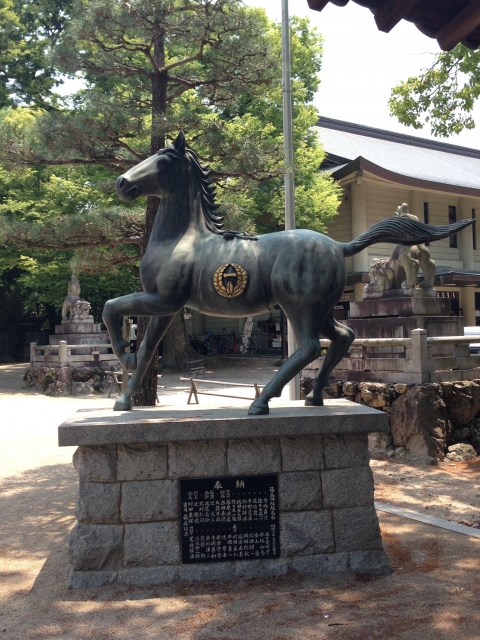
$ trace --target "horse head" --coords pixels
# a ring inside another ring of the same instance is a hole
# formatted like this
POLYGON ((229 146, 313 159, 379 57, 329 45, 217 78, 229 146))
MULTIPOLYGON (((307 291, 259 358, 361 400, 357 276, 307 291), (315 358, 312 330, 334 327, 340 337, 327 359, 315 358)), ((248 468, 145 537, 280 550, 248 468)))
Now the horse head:
POLYGON ((157 153, 136 165, 117 179, 116 188, 118 196, 126 201, 131 202, 140 196, 167 196, 184 187, 185 183, 185 173, 190 167, 186 153, 185 137, 182 130, 178 135, 173 145, 169 145, 166 149, 162 149, 157 153))
POLYGON ((178 134, 174 143, 138 164, 117 179, 116 184, 116 189, 119 196, 126 201, 131 202, 140 196, 154 196, 161 197, 169 196, 177 192, 189 196, 192 203, 196 196, 205 223, 208 230, 217 234, 223 234, 223 216, 218 216, 216 212, 220 205, 215 204, 215 187, 212 183, 211 172, 207 167, 202 166, 196 153, 191 149, 187 148, 183 131, 178 134))

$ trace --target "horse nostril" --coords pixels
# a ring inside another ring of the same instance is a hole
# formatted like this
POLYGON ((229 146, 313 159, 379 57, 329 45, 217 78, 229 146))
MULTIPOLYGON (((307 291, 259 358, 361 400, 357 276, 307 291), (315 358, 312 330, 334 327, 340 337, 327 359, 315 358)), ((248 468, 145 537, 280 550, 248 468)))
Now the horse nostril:
POLYGON ((126 182, 125 178, 121 177, 117 179, 117 188, 119 189, 123 189, 124 185, 125 187, 126 182))

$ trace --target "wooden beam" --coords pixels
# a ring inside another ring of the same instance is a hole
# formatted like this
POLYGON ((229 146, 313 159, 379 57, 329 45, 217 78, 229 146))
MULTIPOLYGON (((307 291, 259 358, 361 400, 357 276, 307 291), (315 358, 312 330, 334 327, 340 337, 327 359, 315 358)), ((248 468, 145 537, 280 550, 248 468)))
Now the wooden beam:
POLYGON ((437 35, 437 40, 441 48, 446 51, 450 51, 455 46, 469 35, 480 23, 480 2, 477 0, 472 0, 469 4, 439 31, 437 35))
POLYGON ((375 14, 375 21, 379 30, 387 33, 407 15, 411 9, 419 3, 419 0, 387 0, 375 14))

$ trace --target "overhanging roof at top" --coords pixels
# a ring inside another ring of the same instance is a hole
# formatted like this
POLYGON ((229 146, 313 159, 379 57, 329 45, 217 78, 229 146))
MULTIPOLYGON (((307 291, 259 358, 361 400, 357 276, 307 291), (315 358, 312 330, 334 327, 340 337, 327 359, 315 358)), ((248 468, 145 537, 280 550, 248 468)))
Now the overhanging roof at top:
MULTIPOLYGON (((375 21, 379 30, 387 33, 403 19, 413 22, 422 33, 437 40, 442 50, 449 51, 460 42, 471 49, 475 49, 480 46, 480 0, 353 0, 358 4, 371 10, 375 17, 375 21)), ((312 10, 321 11, 330 3, 342 7, 348 4, 349 0, 308 0, 308 5, 312 10)))
POLYGON ((480 151, 459 146, 429 140, 323 117, 318 122, 320 139, 328 155, 324 167, 338 180, 357 171, 366 171, 386 180, 412 187, 448 192, 480 198, 480 151))

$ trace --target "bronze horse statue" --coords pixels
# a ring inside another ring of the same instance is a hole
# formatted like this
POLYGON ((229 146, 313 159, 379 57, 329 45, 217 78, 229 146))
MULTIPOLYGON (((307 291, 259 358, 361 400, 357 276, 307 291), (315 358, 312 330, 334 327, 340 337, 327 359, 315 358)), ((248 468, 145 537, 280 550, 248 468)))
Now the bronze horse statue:
POLYGON ((346 285, 345 257, 354 255, 374 243, 385 242, 410 246, 441 239, 456 233, 473 222, 466 220, 444 226, 432 226, 404 218, 386 218, 349 243, 340 243, 319 233, 307 230, 284 231, 254 237, 223 229, 222 218, 216 214, 215 196, 209 171, 201 165, 194 151, 186 147, 184 135, 182 131, 173 144, 135 166, 116 181, 117 194, 129 203, 140 196, 156 196, 161 199, 147 249, 140 263, 140 276, 144 291, 107 301, 102 315, 110 336, 113 350, 123 367, 134 372, 123 395, 115 402, 114 410, 131 410, 131 395, 141 391, 143 376, 152 357, 175 315, 187 306, 204 314, 225 317, 240 317, 265 313, 278 305, 283 309, 293 329, 298 346, 249 408, 250 415, 269 414, 269 399, 281 396, 282 388, 320 354, 319 336, 332 340, 306 405, 323 405, 322 391, 328 384, 329 375, 347 352, 355 336, 352 330, 334 319, 333 310, 346 285), (151 317, 137 355, 125 353, 129 343, 123 339, 119 318, 127 315, 151 317))

